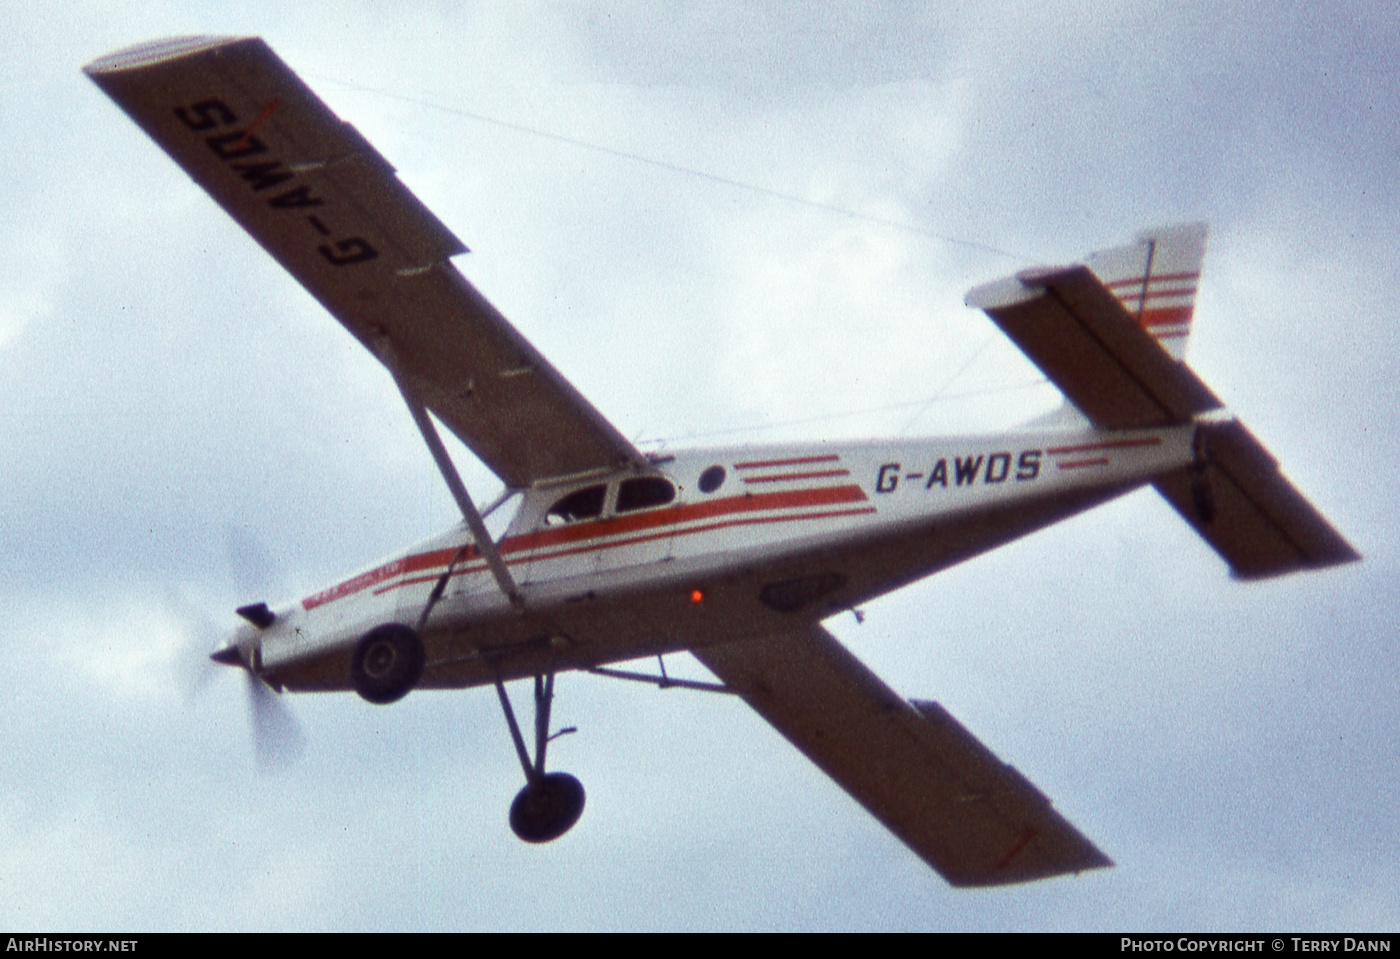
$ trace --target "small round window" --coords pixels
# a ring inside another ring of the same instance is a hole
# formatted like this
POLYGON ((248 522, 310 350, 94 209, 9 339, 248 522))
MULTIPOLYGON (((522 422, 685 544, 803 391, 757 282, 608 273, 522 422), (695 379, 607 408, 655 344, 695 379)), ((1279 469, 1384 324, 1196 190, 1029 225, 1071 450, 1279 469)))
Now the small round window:
POLYGON ((726 477, 726 470, 721 466, 715 465, 706 469, 699 478, 698 483, 699 489, 705 493, 712 493, 722 485, 726 477))

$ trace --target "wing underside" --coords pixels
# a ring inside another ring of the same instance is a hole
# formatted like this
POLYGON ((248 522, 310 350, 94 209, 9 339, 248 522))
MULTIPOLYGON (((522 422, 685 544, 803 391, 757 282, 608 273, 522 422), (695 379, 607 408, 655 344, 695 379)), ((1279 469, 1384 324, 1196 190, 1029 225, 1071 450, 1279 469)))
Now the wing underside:
POLYGON ((696 649, 693 654, 818 766, 954 886, 988 886, 1022 882, 1111 865, 1111 861, 1052 808, 1050 802, 1016 770, 1002 762, 936 703, 904 701, 818 624, 801 624, 784 634, 696 649))
POLYGON ((88 64, 85 72, 206 191, 510 487, 523 487, 542 480, 642 463, 642 456, 462 277, 449 260, 467 248, 398 180, 393 168, 353 127, 339 119, 259 38, 192 38, 161 41, 125 50, 88 64))

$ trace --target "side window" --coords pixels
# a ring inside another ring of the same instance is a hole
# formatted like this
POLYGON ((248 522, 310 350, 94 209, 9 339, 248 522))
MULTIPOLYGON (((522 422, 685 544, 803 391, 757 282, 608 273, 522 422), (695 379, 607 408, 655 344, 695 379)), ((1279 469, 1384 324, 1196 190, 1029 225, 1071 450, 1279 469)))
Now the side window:
POLYGON ((671 503, 676 497, 676 490, 670 481, 660 477, 653 476, 627 479, 620 483, 618 491, 615 512, 619 514, 632 511, 661 506, 671 503))
POLYGON ((602 512, 607 486, 599 484, 574 491, 558 500, 545 514, 544 521, 545 526, 558 526, 597 518, 602 512))
POLYGON ((698 481, 700 491, 707 494, 714 492, 725 482, 726 472, 722 466, 713 465, 702 472, 698 481))

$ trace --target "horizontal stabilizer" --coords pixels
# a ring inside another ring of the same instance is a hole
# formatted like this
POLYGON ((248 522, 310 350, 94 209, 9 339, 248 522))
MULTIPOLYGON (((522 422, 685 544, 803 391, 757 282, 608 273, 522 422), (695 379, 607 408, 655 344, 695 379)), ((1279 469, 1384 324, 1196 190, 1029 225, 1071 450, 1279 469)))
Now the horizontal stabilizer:
POLYGON ((1205 240, 1205 226, 1192 224, 1143 234, 1138 244, 1094 255, 1088 265, 1030 270, 970 291, 967 304, 984 310, 1096 428, 1114 430, 1196 425, 1196 462, 1154 480, 1154 485, 1243 580, 1350 562, 1360 556, 1281 473, 1274 459, 1240 422, 1225 418, 1220 400, 1180 358, 1189 329, 1205 240))
POLYGON ((1359 554, 1283 476, 1274 458, 1240 422, 1232 421, 1199 425, 1197 435, 1200 464, 1161 477, 1153 485, 1228 563, 1234 576, 1243 579, 1259 579, 1301 570, 1321 568, 1360 559, 1359 554))
POLYGON ((1086 265, 1026 271, 1016 276, 976 288, 967 295, 967 304, 984 310, 1085 416, 1093 425, 1105 429, 1146 428, 1190 423, 1198 414, 1222 407, 1214 393, 1187 367, 1175 359, 1086 265))

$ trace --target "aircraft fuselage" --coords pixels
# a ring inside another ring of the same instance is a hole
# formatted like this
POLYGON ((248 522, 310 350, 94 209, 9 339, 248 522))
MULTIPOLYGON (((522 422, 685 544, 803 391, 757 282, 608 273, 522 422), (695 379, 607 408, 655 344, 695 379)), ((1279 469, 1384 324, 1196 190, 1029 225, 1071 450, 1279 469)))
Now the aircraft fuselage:
POLYGON ((415 627, 425 605, 432 609, 420 630, 427 660, 420 688, 460 688, 552 670, 582 668, 780 630, 795 616, 819 620, 1104 501, 1191 462, 1194 426, 1137 431, 1057 430, 931 440, 770 446, 693 451, 658 458, 651 470, 590 476, 522 491, 513 521, 496 543, 524 603, 515 607, 499 587, 463 524, 286 606, 268 629, 242 628, 239 645, 256 644, 263 677, 296 691, 348 689, 350 651, 369 630, 388 621, 415 627), (441 583, 440 600, 428 599, 441 583))

